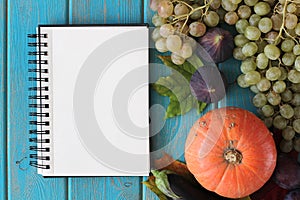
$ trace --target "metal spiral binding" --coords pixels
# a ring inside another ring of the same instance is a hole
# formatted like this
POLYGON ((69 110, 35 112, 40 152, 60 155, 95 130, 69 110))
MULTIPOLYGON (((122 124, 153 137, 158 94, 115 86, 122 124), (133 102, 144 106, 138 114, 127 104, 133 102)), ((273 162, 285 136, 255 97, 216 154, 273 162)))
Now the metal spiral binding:
POLYGON ((49 112, 46 112, 50 105, 45 101, 49 99, 49 95, 44 94, 44 92, 49 91, 49 87, 44 85, 50 80, 42 75, 48 73, 48 69, 46 68, 48 64, 48 60, 40 58, 43 56, 48 56, 48 52, 43 47, 48 47, 48 43, 40 40, 43 38, 48 38, 48 34, 28 34, 27 37, 32 41, 28 42, 28 46, 33 48, 34 51, 29 51, 27 54, 33 58, 28 60, 28 64, 35 66, 29 68, 28 71, 31 74, 37 76, 30 76, 29 81, 36 82, 36 86, 28 88, 31 93, 28 98, 30 99, 29 107, 32 111, 28 113, 30 117, 35 117, 35 120, 30 120, 29 124, 36 129, 29 130, 30 137, 29 142, 33 145, 30 145, 29 150, 33 152, 30 156, 31 160, 29 164, 34 167, 45 169, 50 169, 50 165, 46 164, 40 161, 50 161, 50 156, 42 155, 44 154, 35 152, 50 152, 50 147, 45 147, 41 144, 46 144, 50 143, 50 139, 46 138, 43 138, 43 135, 49 135, 50 131, 44 129, 51 124, 45 119, 49 116, 49 112), (41 50, 42 46, 44 50, 41 50))

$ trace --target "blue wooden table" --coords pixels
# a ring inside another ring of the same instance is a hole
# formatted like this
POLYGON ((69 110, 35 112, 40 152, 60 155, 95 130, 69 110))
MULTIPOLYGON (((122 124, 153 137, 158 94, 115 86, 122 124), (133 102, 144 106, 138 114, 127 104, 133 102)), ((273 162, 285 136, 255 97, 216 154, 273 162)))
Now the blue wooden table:
MULTIPOLYGON (((30 127, 28 120, 28 94, 27 33, 34 33, 37 24, 93 24, 116 23, 141 23, 146 22, 151 23, 151 12, 148 5, 148 0, 19 0, 0 0, 0 22, 1 54, 0 59, 1 77, 0 106, 1 104, 0 125, 1 134, 0 139, 0 199, 21 200, 59 200, 68 199, 89 200, 93 199, 104 200, 110 200, 125 199, 129 200, 148 199, 158 199, 151 192, 140 184, 147 177, 131 177, 57 178, 44 178, 36 173, 36 169, 28 166, 29 145, 28 134, 30 127)), ((185 138, 190 128, 199 115, 194 110, 184 116, 171 119, 164 122, 163 130, 151 138, 151 150, 162 149, 176 158, 183 160, 183 151, 185 138)), ((209 106, 206 110, 227 105, 235 105, 253 111, 255 110, 251 104, 251 94, 245 89, 238 88, 234 82, 239 71, 239 63, 232 59, 218 66, 224 71, 231 85, 228 90, 226 98, 217 104, 209 106)), ((165 106, 169 101, 152 91, 151 104, 160 104, 165 106)), ((167 72, 163 70, 154 70, 151 76, 156 77, 167 72)), ((162 115, 157 114, 156 121, 161 121, 162 115)), ((157 62, 155 55, 151 55, 152 61, 157 62)))

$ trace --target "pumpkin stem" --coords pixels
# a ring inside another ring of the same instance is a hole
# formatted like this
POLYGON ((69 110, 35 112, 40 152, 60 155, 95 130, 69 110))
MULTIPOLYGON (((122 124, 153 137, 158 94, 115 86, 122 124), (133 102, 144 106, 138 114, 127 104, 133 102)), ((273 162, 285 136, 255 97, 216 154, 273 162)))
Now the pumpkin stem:
POLYGON ((233 164, 239 164, 243 161, 242 160, 243 157, 241 152, 235 149, 227 149, 224 153, 224 158, 228 163, 233 164))

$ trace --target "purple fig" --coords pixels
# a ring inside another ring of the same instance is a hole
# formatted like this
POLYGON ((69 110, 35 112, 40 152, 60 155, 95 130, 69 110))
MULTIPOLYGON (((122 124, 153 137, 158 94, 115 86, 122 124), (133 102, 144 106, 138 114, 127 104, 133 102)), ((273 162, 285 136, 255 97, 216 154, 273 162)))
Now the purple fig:
POLYGON ((193 96, 195 96, 197 100, 202 102, 209 103, 215 103, 222 99, 225 95, 226 91, 225 90, 225 82, 222 77, 217 67, 211 66, 203 66, 198 68, 196 72, 192 75, 190 82, 190 86, 193 96))
POLYGON ((300 200, 300 189, 295 189, 297 190, 293 190, 291 191, 285 196, 284 200, 300 200))
POLYGON ((288 154, 280 153, 277 159, 277 163, 274 174, 275 182, 281 187, 288 190, 293 189, 300 188, 300 167, 299 163, 297 163, 296 159, 294 159, 287 155, 288 154))
POLYGON ((205 35, 200 38, 198 42, 208 53, 211 56, 215 63, 219 63, 224 61, 232 57, 233 53, 234 46, 233 37, 230 32, 221 28, 216 27, 208 30, 205 35))

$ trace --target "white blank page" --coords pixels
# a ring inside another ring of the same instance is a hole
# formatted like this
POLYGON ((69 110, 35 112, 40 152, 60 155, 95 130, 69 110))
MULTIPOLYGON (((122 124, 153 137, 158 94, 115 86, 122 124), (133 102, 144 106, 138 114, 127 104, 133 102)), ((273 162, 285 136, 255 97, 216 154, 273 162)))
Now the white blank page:
POLYGON ((49 176, 147 176, 149 172, 149 141, 148 90, 148 28, 144 26, 93 26, 89 27, 40 27, 42 33, 48 33, 48 41, 50 80, 50 99, 51 135, 51 170, 42 170, 43 174, 49 176))

